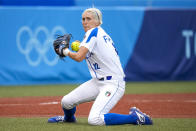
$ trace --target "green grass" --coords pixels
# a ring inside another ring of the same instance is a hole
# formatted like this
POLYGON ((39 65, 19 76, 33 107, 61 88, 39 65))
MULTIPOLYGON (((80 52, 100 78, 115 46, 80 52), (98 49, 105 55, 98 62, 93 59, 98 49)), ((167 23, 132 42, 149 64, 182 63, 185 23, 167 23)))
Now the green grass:
POLYGON ((15 97, 32 96, 60 96, 64 95, 68 93, 72 90, 78 86, 79 85, 34 85, 32 86, 0 86, 0 97, 15 97))
POLYGON ((195 93, 196 91, 196 81, 190 81, 182 82, 184 81, 179 82, 180 81, 176 82, 142 82, 138 83, 138 82, 127 83, 126 88, 126 94, 141 94, 158 93, 195 93))
POLYGON ((69 123, 58 123, 60 124, 54 123, 47 123, 47 119, 45 118, 0 118, 0 130, 13 131, 62 131, 111 131, 120 131, 118 130, 125 131, 195 131, 196 129, 196 119, 157 119, 159 118, 154 119, 154 123, 156 123, 152 126, 140 126, 128 125, 108 126, 91 126, 87 124, 87 119, 85 118, 79 118, 77 124, 69 123))
MULTIPOLYGON (((137 94, 156 93, 191 93, 196 92, 196 81, 192 81, 190 82, 130 82, 126 84, 126 94, 137 94)), ((36 85, 32 86, 0 86, 0 97, 14 97, 33 96, 63 96, 68 93, 72 90, 78 86, 79 85, 36 85)))

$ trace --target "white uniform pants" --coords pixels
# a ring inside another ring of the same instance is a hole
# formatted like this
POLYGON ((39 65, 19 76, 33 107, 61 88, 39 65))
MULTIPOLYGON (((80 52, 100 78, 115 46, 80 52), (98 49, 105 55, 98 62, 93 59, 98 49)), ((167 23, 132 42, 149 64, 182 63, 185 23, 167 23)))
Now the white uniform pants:
POLYGON ((68 94, 64 96, 61 102, 63 108, 64 107, 66 109, 71 109, 81 103, 92 101, 94 101, 93 105, 90 111, 90 113, 88 119, 88 123, 92 125, 103 125, 105 124, 104 119, 104 114, 107 114, 117 103, 120 100, 124 93, 125 89, 125 81, 121 80, 112 80, 98 81, 100 80, 94 78, 84 83, 78 87, 68 94))

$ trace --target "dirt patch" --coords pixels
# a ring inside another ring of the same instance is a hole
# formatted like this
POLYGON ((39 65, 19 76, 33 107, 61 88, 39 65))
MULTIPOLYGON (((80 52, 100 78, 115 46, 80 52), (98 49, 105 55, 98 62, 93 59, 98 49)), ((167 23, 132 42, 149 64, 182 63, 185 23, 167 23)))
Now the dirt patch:
MULTIPOLYGON (((125 95, 120 101, 111 111, 112 113, 128 114, 129 110, 129 108, 135 106, 139 108, 144 112, 155 118, 196 118, 196 93, 190 93, 186 94, 156 94, 134 95, 125 95)), ((60 103, 62 96, 58 96, 56 97, 33 97, 11 98, 0 98, 0 117, 48 117, 57 115, 61 115, 63 114, 60 103)), ((89 103, 80 104, 77 108, 76 116, 79 117, 87 117, 89 113, 91 107, 93 103, 91 102, 89 103)))

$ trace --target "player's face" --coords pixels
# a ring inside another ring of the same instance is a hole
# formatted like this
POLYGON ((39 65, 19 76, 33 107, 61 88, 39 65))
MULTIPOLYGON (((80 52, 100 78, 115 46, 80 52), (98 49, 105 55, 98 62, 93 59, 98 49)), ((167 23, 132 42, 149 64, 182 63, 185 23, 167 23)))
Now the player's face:
POLYGON ((82 16, 82 24, 85 32, 86 32, 90 29, 98 26, 99 25, 95 18, 94 17, 92 13, 88 12, 84 12, 82 16))

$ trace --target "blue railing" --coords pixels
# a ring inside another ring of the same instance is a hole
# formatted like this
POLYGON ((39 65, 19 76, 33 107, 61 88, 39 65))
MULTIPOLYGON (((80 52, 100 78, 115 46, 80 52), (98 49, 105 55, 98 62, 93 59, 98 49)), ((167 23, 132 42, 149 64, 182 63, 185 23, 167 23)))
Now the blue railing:
POLYGON ((190 8, 195 8, 196 6, 196 0, 0 0, 0 5, 5 6, 89 6, 87 7, 96 6, 132 6, 153 7, 165 7, 190 8))

